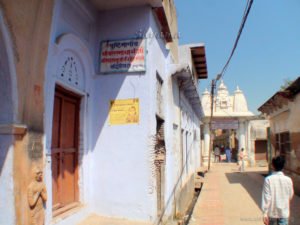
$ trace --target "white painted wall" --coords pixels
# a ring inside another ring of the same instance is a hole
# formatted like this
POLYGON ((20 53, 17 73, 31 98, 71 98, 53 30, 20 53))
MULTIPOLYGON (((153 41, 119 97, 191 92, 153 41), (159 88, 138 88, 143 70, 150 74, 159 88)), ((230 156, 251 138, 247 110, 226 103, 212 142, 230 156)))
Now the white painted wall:
POLYGON ((245 149, 246 145, 246 131, 245 122, 244 120, 240 120, 239 123, 239 133, 238 131, 239 136, 238 139, 239 137, 239 142, 238 149, 239 147, 238 151, 240 151, 242 147, 243 148, 245 149))
POLYGON ((188 132, 187 139, 187 150, 188 154, 187 165, 188 170, 187 171, 187 178, 197 170, 200 166, 200 156, 199 158, 196 156, 200 154, 200 143, 199 139, 194 140, 194 132, 195 132, 200 135, 200 121, 193 110, 186 97, 182 94, 181 95, 181 107, 184 113, 182 119, 181 124, 181 128, 186 132, 188 132))
MULTIPOLYGON (((46 181, 50 197, 52 188, 51 177, 51 160, 50 155, 54 88, 56 83, 62 84, 67 88, 82 95, 83 101, 81 108, 81 139, 83 146, 79 177, 80 187, 80 199, 85 206, 85 213, 92 211, 104 216, 119 217, 149 221, 155 222, 157 214, 155 169, 154 164, 154 146, 153 137, 156 132, 156 73, 158 72, 163 80, 163 92, 166 146, 166 169, 165 204, 167 205, 166 216, 171 216, 173 212, 173 190, 180 177, 178 165, 181 161, 181 156, 179 152, 180 136, 178 94, 178 84, 172 79, 166 64, 173 62, 164 42, 161 38, 156 19, 150 7, 139 7, 95 13, 87 6, 60 0, 56 3, 53 22, 47 70, 46 115, 45 114, 47 163, 46 170, 46 181), (99 74, 98 69, 100 41, 133 38, 141 34, 147 38, 147 69, 146 73, 99 74), (111 99, 140 98, 140 123, 135 125, 109 125, 109 104, 111 99), (84 88, 77 88, 55 77, 60 55, 68 49, 77 56, 83 68, 84 88), (56 38, 68 32, 69 44, 56 38)), ((193 158, 187 160, 189 169, 181 181, 187 179, 200 164, 200 143, 192 143, 194 129, 200 136, 199 122, 186 99, 182 96, 188 117, 183 119, 184 129, 189 132, 188 143, 190 154, 193 158)), ((81 212, 81 216, 77 214, 57 224, 67 224, 80 219, 85 214, 81 212)), ((51 222, 51 199, 47 204, 47 224, 51 222)))
MULTIPOLYGON (((93 98, 93 102, 99 104, 94 104, 93 111, 94 124, 92 128, 94 134, 93 138, 94 144, 94 153, 93 171, 99 171, 99 174, 95 180, 93 190, 95 198, 93 204, 97 212, 110 216, 153 221, 156 216, 156 190, 154 164, 153 161, 154 145, 153 138, 156 132, 156 120, 155 116, 156 108, 156 72, 158 72, 166 84, 165 68, 167 52, 162 40, 157 39, 156 34, 158 34, 157 25, 154 21, 151 8, 147 7, 139 7, 137 8, 125 9, 107 12, 102 13, 99 18, 99 41, 108 40, 132 38, 137 36, 140 32, 144 33, 147 38, 147 54, 146 58, 147 62, 147 70, 145 73, 127 74, 118 74, 100 75, 95 78, 93 98), (140 98, 140 123, 136 125, 116 125, 112 126, 108 124, 108 113, 110 100, 117 99, 126 99, 129 98, 140 98), (109 21, 109 27, 106 25, 109 21)), ((163 95, 165 95, 165 85, 163 85, 163 95)))
POLYGON ((13 179, 13 147, 12 145, 13 141, 13 137, 8 135, 0 135, 0 191, 0 210, 1 214, 0 219, 0 224, 15 224, 14 192, 13 179))

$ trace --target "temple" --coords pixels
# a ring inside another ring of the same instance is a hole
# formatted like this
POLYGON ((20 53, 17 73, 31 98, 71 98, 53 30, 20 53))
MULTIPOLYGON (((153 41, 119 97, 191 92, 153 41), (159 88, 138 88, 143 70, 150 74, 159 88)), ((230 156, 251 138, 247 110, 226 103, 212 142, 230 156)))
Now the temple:
POLYGON ((202 103, 204 116, 202 125, 203 133, 202 154, 204 163, 208 163, 210 144, 211 146, 210 138, 213 138, 212 142, 213 146, 216 145, 224 146, 228 145, 233 151, 233 160, 237 160, 237 155, 240 149, 245 148, 248 156, 248 161, 250 164, 254 164, 256 160, 266 160, 266 154, 267 144, 265 128, 268 126, 268 122, 263 118, 259 116, 255 116, 248 108, 247 100, 242 90, 238 86, 232 96, 230 94, 223 80, 222 80, 218 86, 216 95, 214 96, 213 113, 213 117, 210 130, 211 104, 212 98, 207 88, 202 95, 202 103))

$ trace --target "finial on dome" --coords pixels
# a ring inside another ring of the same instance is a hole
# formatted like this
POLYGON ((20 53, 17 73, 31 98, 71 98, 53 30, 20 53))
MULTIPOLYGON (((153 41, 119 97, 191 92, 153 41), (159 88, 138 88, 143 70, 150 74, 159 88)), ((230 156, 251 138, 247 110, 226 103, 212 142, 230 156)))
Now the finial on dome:
POLYGON ((205 88, 205 92, 204 90, 203 95, 205 95, 209 94, 209 92, 207 88, 205 88))
POLYGON ((235 92, 236 93, 242 93, 242 92, 239 87, 238 85, 235 92))
POLYGON ((224 83, 223 79, 222 78, 220 85, 219 84, 219 89, 227 89, 227 88, 224 83))

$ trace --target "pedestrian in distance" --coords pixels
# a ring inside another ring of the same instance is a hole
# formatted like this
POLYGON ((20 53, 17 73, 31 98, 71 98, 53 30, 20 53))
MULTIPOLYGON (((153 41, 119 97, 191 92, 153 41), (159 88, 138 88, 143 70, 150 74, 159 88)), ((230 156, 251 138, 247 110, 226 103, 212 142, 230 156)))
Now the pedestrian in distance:
POLYGON ((225 149, 224 145, 221 145, 220 152, 221 150, 221 155, 225 154, 225 149))
POLYGON ((226 146, 225 150, 226 158, 227 162, 231 162, 231 150, 229 146, 226 146))
POLYGON ((220 162, 221 161, 220 158, 220 153, 221 155, 220 149, 218 145, 216 145, 214 149, 214 153, 215 159, 214 157, 214 162, 220 162))
POLYGON ((245 170, 245 163, 244 161, 245 157, 245 153, 244 148, 241 148, 239 155, 239 164, 240 162, 239 166, 239 170, 240 172, 244 172, 245 170))
POLYGON ((284 167, 285 161, 284 157, 278 156, 272 159, 272 167, 274 171, 272 174, 265 178, 262 195, 262 203, 263 221, 265 225, 288 225, 288 223, 290 212, 290 202, 293 196, 294 192, 293 187, 293 183, 290 177, 284 175, 282 171, 284 167))

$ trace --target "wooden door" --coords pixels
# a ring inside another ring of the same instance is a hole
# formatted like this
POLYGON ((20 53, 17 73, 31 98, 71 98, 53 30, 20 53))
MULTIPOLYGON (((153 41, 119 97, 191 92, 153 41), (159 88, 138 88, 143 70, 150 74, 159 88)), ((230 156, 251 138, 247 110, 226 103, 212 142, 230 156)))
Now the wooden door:
POLYGON ((255 160, 268 160, 267 157, 267 140, 256 140, 255 143, 255 160))
POLYGON ((79 112, 80 98, 77 96, 59 87, 55 91, 54 109, 53 114, 52 143, 52 176, 53 210, 56 210, 78 201, 78 138, 79 116, 79 112))

